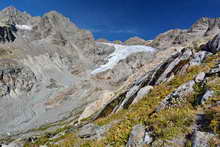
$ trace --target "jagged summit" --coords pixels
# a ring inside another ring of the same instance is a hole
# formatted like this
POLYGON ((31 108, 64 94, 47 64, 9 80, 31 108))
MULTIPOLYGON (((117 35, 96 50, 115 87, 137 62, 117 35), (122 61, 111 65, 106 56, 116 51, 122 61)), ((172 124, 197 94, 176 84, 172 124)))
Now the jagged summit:
POLYGON ((23 24, 27 23, 28 19, 29 20, 31 16, 25 12, 23 12, 19 10, 12 6, 11 6, 9 7, 8 7, 4 9, 1 11, 0 12, 0 21, 1 23, 14 24, 23 24))

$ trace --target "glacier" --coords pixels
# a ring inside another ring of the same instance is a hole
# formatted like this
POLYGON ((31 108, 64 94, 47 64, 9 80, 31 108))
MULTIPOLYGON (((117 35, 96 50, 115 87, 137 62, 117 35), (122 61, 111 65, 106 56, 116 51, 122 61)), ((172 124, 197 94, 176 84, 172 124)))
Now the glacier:
POLYGON ((91 72, 91 75, 95 75, 95 74, 103 72, 113 68, 116 65, 122 60, 127 58, 130 55, 134 53, 143 52, 156 52, 156 50, 158 49, 147 46, 141 45, 122 45, 111 43, 101 43, 99 44, 104 44, 109 46, 113 46, 115 49, 115 51, 107 57, 108 62, 106 64, 102 65, 91 72))

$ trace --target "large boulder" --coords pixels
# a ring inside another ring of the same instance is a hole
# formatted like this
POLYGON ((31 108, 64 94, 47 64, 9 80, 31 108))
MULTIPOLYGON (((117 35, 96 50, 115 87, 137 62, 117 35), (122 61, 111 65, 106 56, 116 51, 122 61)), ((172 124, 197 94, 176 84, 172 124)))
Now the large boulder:
POLYGON ((146 86, 142 88, 141 88, 137 94, 137 95, 134 99, 132 103, 133 104, 137 103, 139 101, 145 96, 150 93, 150 91, 154 88, 151 86, 146 86))
POLYGON ((209 54, 209 52, 205 51, 200 51, 196 53, 193 55, 192 61, 191 59, 190 64, 190 66, 193 66, 202 64, 204 60, 209 54))
POLYGON ((153 141, 153 139, 148 132, 145 131, 145 127, 142 125, 137 125, 133 127, 128 141, 126 147, 144 147, 144 145, 149 144, 153 141))
POLYGON ((203 47, 204 48, 202 49, 207 51, 215 54, 216 53, 219 51, 220 51, 220 34, 217 35, 211 40, 203 47))
POLYGON ((207 89, 204 93, 204 94, 198 97, 198 104, 205 104, 206 101, 210 98, 214 96, 214 91, 207 89))
POLYGON ((80 129, 78 133, 78 136, 81 138, 90 140, 91 139, 98 139, 98 140, 103 138, 106 132, 111 128, 112 124, 116 123, 118 122, 113 122, 107 125, 101 126, 96 125, 92 123, 90 123, 86 125, 81 128, 80 129))
POLYGON ((79 134, 79 137, 84 138, 88 138, 96 135, 96 132, 99 127, 100 126, 98 126, 94 124, 88 124, 84 126, 80 129, 78 136, 79 134))

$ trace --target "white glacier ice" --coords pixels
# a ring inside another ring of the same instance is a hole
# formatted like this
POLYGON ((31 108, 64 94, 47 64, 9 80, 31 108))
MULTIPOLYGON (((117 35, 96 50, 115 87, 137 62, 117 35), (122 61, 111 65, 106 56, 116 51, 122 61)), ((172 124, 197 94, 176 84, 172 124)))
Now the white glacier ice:
POLYGON ((32 30, 32 26, 26 25, 16 25, 17 30, 18 29, 30 31, 32 30))
POLYGON ((113 46, 115 49, 116 50, 107 57, 108 61, 106 64, 102 65, 96 69, 91 72, 92 75, 94 75, 98 73, 103 72, 109 69, 112 69, 116 64, 117 66, 118 62, 122 60, 127 58, 130 55, 134 53, 143 52, 155 52, 157 49, 147 46, 139 45, 121 45, 110 43, 100 43, 106 45, 113 46))

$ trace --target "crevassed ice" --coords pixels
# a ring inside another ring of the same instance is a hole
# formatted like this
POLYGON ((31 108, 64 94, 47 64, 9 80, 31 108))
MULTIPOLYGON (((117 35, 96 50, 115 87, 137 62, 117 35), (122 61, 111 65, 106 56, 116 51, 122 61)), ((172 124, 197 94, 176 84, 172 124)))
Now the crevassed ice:
POLYGON ((143 52, 155 52, 156 50, 157 49, 148 46, 138 45, 121 45, 110 43, 101 43, 106 45, 113 46, 115 49, 115 51, 111 54, 108 56, 108 62, 106 64, 102 65, 98 68, 92 71, 91 74, 94 75, 98 73, 103 72, 109 69, 112 69, 116 64, 117 66, 118 62, 122 60, 127 58, 130 55, 134 53, 143 52))
POLYGON ((32 26, 26 25, 16 25, 17 30, 18 29, 31 31, 32 30, 32 26))

